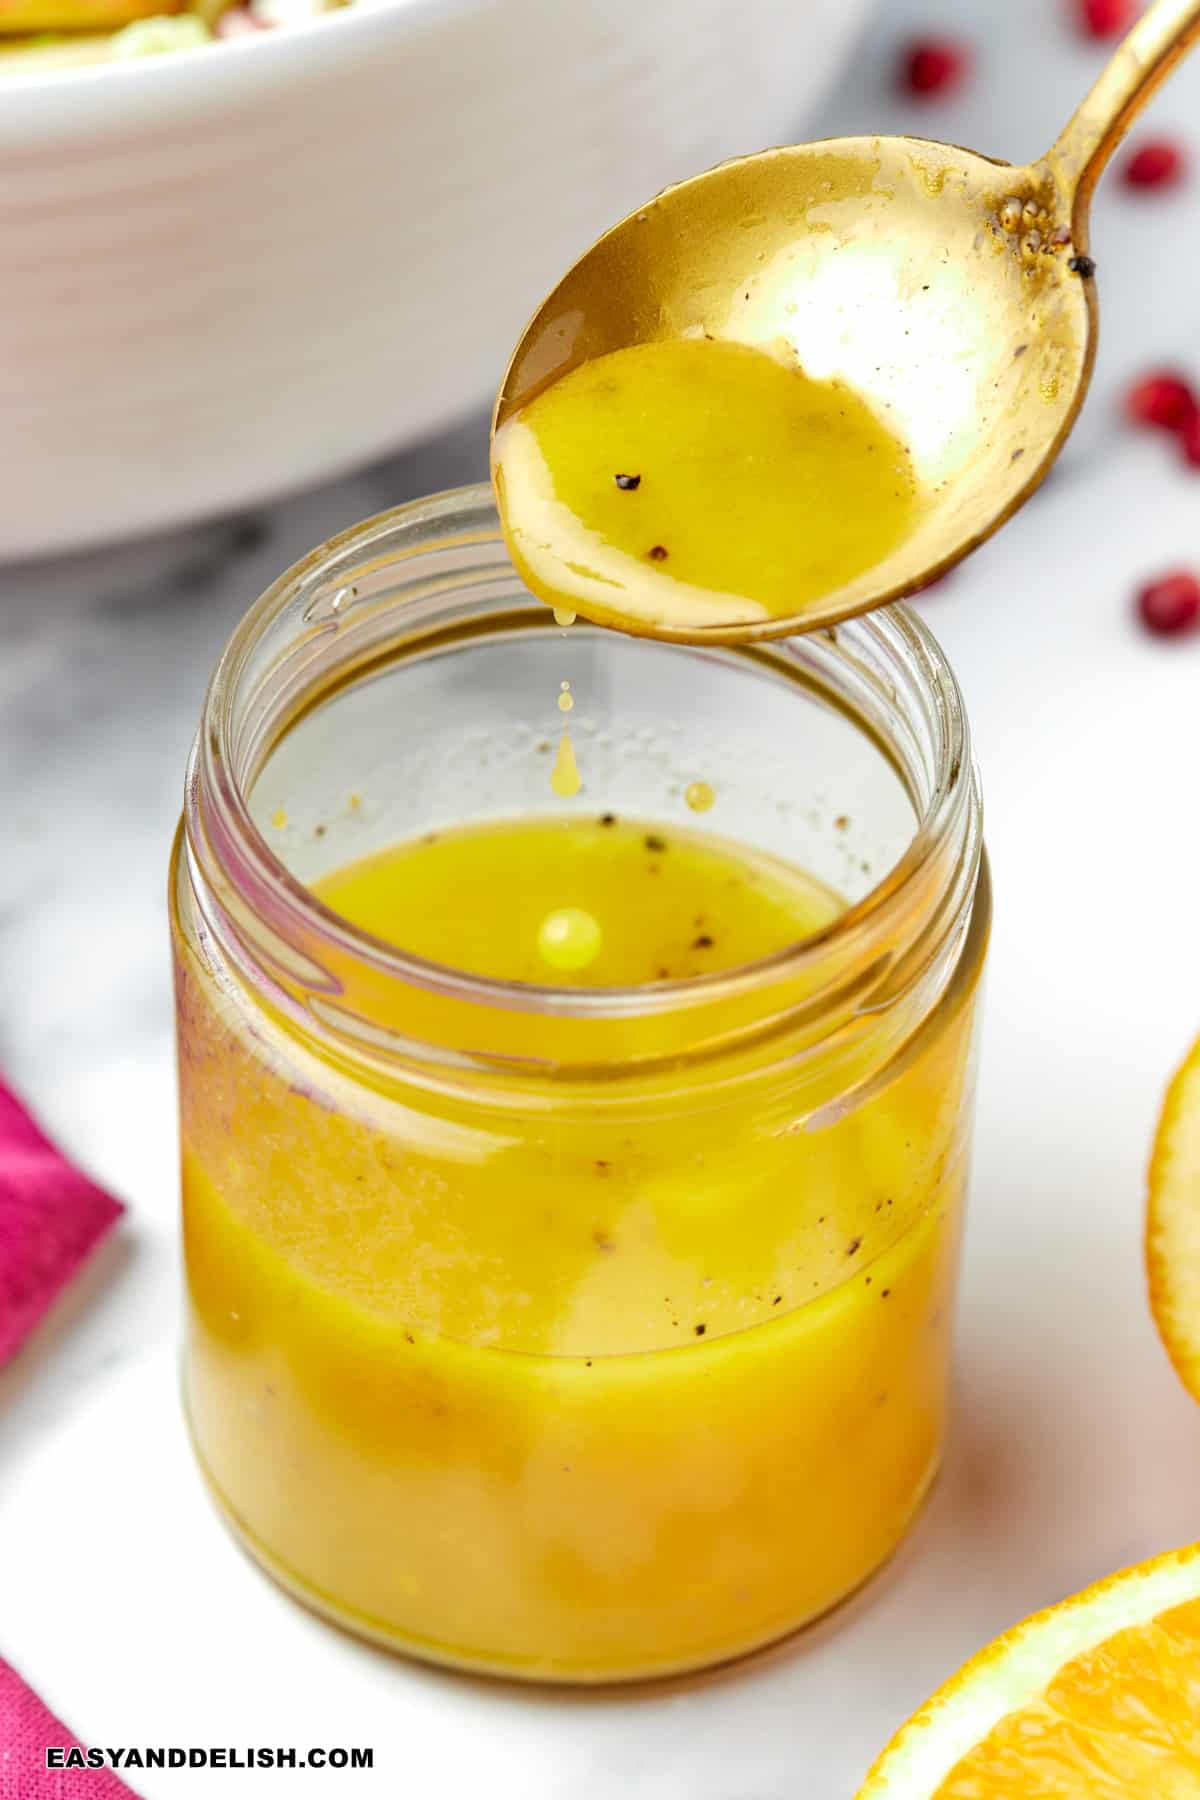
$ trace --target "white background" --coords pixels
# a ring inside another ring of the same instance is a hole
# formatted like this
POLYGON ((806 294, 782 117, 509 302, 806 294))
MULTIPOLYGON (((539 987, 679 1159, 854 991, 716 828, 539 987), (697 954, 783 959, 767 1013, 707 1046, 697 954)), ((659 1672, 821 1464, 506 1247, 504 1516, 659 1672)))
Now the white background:
MULTIPOLYGON (((260 541, 218 525, 152 545, 0 575, 0 1065, 71 1151, 130 1202, 129 1224, 0 1383, 0 1648, 85 1739, 101 1743, 364 1744, 376 1749, 373 1775, 156 1774, 134 1783, 149 1799, 282 1794, 510 1800, 848 1800, 873 1753, 915 1704, 983 1641, 1022 1615, 1130 1561, 1200 1535, 1200 1419, 1160 1353, 1144 1299, 1140 1240, 1146 1155, 1163 1086, 1200 1024, 1196 775, 1200 762, 1200 645, 1149 641, 1131 623, 1130 592, 1144 574, 1200 558, 1200 477, 1177 470, 1168 446, 1124 430, 1115 412, 1119 390, 1144 364, 1180 360, 1200 376, 1200 178, 1183 197, 1135 199, 1107 182, 1094 228, 1104 326, 1099 370, 1086 414, 1050 486, 924 608, 962 677, 982 765, 998 907, 988 988, 975 1174, 959 1337, 957 1418, 948 1466, 927 1512, 893 1567, 837 1617, 767 1656, 712 1678, 617 1695, 532 1692, 433 1673, 358 1647, 292 1606, 238 1555, 209 1509, 185 1453, 174 1384, 178 1310, 172 1052, 162 884, 185 755, 208 668, 233 620, 271 575, 319 538, 390 501, 482 472, 482 427, 272 512, 260 541)), ((1064 27, 1065 0, 892 0, 817 129, 914 128, 1019 161, 1041 150, 1101 60, 1064 27), (890 95, 889 58, 907 29, 940 24, 976 41, 979 72, 962 99, 919 109, 890 95)), ((1155 104, 1153 125, 1184 130, 1200 113, 1200 59, 1155 104)))

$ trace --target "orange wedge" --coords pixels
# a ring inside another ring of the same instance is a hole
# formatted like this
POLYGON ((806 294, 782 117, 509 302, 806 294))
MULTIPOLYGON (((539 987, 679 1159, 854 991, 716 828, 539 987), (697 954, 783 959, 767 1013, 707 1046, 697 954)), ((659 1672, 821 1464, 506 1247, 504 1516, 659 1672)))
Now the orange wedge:
POLYGON ((1146 1259, 1151 1307, 1160 1334, 1178 1374, 1191 1393, 1200 1400, 1200 1044, 1199 1040, 1169 1086, 1158 1127, 1150 1168, 1146 1242, 1146 1259))
POLYGON ((904 1726, 873 1766, 858 1800, 1196 1800, 1200 1795, 1200 1551, 1198 1547, 1164 1555, 1124 1572, 1024 1622, 977 1655, 904 1726))

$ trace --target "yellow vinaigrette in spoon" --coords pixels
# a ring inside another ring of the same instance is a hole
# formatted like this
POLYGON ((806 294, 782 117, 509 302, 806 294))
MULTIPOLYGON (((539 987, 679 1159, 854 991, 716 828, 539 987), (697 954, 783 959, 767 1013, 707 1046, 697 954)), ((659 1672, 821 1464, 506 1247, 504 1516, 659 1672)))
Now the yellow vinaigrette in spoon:
POLYGON ((553 607, 635 629, 700 630, 793 615, 882 561, 913 529, 923 508, 907 449, 863 400, 839 382, 811 380, 785 346, 779 355, 728 340, 698 338, 638 344, 586 362, 546 388, 498 429, 493 442, 493 478, 509 553, 526 586, 553 607))

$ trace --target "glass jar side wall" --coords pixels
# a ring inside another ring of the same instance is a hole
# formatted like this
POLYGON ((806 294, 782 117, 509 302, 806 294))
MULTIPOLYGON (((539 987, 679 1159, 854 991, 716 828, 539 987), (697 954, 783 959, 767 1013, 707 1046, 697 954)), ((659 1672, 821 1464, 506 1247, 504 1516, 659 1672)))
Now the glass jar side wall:
POLYGON ((189 1316, 185 1390, 196 1449, 220 1506, 256 1556, 307 1602, 386 1645, 465 1666, 555 1680, 611 1680, 691 1668, 751 1649, 825 1611, 869 1574, 899 1541, 936 1469, 943 1436, 955 1271, 970 1130, 975 1002, 990 916, 976 786, 954 677, 925 631, 901 612, 753 652, 668 650, 577 628, 562 635, 524 601, 500 552, 485 494, 445 495, 357 529, 281 578, 236 632, 206 702, 173 875, 189 1316), (816 936, 723 975, 589 993, 476 980, 405 956, 321 909, 310 884, 339 859, 460 818, 524 817, 543 800, 547 766, 528 723, 563 675, 594 700, 574 713, 595 783, 629 817, 687 825, 683 777, 720 771, 721 814, 739 841, 842 890, 849 909, 816 936))

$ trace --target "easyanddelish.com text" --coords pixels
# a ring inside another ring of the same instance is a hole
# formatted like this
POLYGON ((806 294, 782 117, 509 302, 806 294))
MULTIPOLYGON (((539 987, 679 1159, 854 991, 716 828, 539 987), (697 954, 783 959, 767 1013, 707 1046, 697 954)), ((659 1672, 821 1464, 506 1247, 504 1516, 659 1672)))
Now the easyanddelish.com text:
POLYGON ((76 1746, 46 1746, 45 1763, 46 1769, 109 1769, 121 1772, 151 1769, 176 1769, 189 1768, 243 1770, 280 1768, 345 1769, 372 1769, 374 1752, 371 1748, 315 1747, 304 1750, 281 1747, 94 1747, 86 1749, 76 1746))

